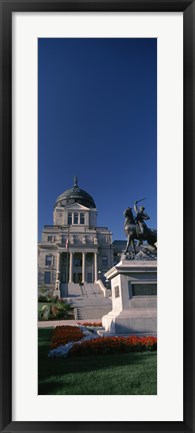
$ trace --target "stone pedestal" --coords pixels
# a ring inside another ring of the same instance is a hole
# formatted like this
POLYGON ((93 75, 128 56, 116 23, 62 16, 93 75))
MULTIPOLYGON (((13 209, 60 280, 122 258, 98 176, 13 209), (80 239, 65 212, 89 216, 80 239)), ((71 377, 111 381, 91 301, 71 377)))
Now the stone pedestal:
POLYGON ((149 261, 127 260, 123 259, 105 274, 106 278, 111 280, 112 294, 112 311, 110 312, 102 318, 102 324, 105 329, 104 335, 114 334, 133 335, 157 335, 157 260, 147 260, 149 261))
POLYGON ((60 297, 60 290, 56 289, 53 291, 53 295, 51 296, 56 297, 56 295, 59 299, 60 297))

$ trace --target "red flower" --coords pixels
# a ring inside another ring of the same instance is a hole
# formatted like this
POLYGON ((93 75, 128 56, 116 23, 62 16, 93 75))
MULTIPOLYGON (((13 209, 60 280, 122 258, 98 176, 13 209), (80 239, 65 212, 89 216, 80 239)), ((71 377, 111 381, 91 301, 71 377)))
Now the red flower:
POLYGON ((124 352, 136 351, 155 350, 157 349, 157 339, 154 337, 144 337, 131 336, 127 337, 103 337, 93 340, 86 341, 79 344, 75 344, 70 351, 70 356, 78 355, 95 354, 113 353, 124 352))
POLYGON ((102 326, 102 322, 85 322, 79 323, 78 321, 78 325, 84 326, 88 326, 101 327, 102 326))
POLYGON ((84 334, 83 333, 78 327, 74 326, 70 326, 66 325, 68 326, 56 326, 52 332, 50 349, 54 349, 55 348, 73 341, 78 341, 82 339, 84 334))

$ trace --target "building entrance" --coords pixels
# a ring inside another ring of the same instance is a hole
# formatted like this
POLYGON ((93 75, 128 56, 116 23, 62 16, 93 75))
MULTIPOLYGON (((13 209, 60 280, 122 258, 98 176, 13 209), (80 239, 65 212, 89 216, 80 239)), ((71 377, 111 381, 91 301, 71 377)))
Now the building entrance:
POLYGON ((73 282, 77 284, 81 283, 82 279, 82 273, 78 272, 73 272, 73 282))

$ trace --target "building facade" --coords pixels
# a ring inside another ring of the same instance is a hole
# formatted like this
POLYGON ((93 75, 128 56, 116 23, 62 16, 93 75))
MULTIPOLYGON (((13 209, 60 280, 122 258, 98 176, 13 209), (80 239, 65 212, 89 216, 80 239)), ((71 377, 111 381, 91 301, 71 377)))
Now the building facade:
POLYGON ((107 227, 97 227, 97 211, 95 203, 92 197, 78 186, 78 181, 75 176, 73 188, 67 190, 58 197, 54 206, 53 215, 53 225, 45 225, 42 234, 41 241, 38 246, 38 284, 39 288, 44 286, 52 291, 60 289, 62 292, 64 287, 69 283, 92 283, 96 282, 100 279, 105 280, 104 273, 113 266, 113 255, 112 234, 107 227))

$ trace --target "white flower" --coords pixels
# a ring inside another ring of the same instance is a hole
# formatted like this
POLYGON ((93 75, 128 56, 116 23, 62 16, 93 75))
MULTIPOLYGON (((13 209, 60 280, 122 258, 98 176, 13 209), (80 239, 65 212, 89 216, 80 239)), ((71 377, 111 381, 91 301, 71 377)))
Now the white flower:
POLYGON ((76 344, 80 344, 85 341, 92 340, 98 338, 102 338, 98 335, 92 334, 88 331, 87 330, 85 337, 83 337, 80 341, 74 342, 70 342, 65 345, 60 346, 57 348, 50 350, 48 354, 48 357, 61 357, 66 358, 71 348, 76 344))

